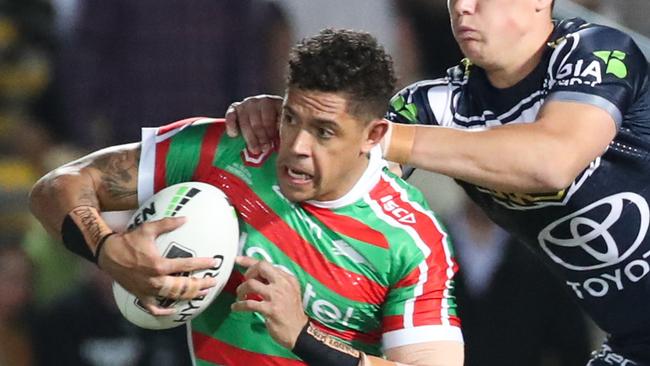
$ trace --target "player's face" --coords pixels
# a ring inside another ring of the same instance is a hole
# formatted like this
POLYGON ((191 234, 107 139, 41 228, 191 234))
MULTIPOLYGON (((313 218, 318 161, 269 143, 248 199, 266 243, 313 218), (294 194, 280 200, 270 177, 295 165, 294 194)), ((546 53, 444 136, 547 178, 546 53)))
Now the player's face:
POLYGON ((513 51, 520 42, 525 42, 527 33, 531 28, 532 22, 536 22, 544 19, 536 15, 536 8, 538 0, 448 0, 448 6, 454 36, 464 54, 474 63, 484 68, 497 67, 509 63, 508 58, 513 56, 513 51))
POLYGON ((329 201, 339 198, 349 191, 361 175, 367 165, 367 155, 374 143, 368 140, 368 126, 347 113, 347 102, 342 94, 304 90, 289 88, 285 100, 280 127, 280 143, 277 162, 278 181, 283 195, 293 202, 309 200, 329 201))

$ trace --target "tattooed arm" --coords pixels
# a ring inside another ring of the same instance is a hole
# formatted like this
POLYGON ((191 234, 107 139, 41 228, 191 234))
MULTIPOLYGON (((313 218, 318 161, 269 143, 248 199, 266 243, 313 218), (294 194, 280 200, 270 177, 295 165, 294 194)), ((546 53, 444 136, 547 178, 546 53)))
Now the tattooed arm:
MULTIPOLYGON (((139 144, 129 144, 106 148, 76 160, 54 170, 39 180, 34 187, 30 196, 30 202, 32 213, 38 218, 49 233, 56 237, 60 237, 60 229, 65 216, 76 208, 80 215, 87 214, 88 210, 102 211, 107 210, 124 210, 137 208, 137 178, 140 149, 139 144)), ((90 232, 102 232, 107 229, 96 227, 102 223, 95 222, 87 226, 90 232)))
MULTIPOLYGON (((62 225, 66 216, 70 217, 81 233, 91 253, 96 253, 97 245, 111 230, 100 215, 100 211, 134 209, 138 207, 137 194, 138 168, 140 153, 140 144, 128 144, 103 149, 62 166, 47 174, 36 183, 30 195, 30 205, 33 213, 52 236, 60 238, 62 225)), ((214 267, 214 258, 167 259, 160 256, 155 249, 154 240, 159 234, 173 230, 183 224, 182 218, 167 219, 143 224, 133 231, 112 235, 106 239, 99 256, 99 265, 103 269, 125 288, 140 298, 150 312, 157 315, 170 314, 170 309, 162 309, 155 300, 156 296, 178 299, 191 299, 201 294, 203 290, 214 286, 214 280, 172 276, 172 274, 214 267)))

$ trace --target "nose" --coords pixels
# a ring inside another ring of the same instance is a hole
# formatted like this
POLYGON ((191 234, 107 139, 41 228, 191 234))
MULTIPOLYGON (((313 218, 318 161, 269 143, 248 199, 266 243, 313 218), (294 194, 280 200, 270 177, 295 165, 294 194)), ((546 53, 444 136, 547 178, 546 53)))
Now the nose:
POLYGON ((312 135, 307 131, 303 129, 299 129, 296 133, 291 145, 291 152, 299 156, 309 156, 311 153, 311 149, 313 141, 312 135))
POLYGON ((451 14, 457 16, 473 14, 475 12, 477 0, 448 0, 448 4, 449 10, 451 14))

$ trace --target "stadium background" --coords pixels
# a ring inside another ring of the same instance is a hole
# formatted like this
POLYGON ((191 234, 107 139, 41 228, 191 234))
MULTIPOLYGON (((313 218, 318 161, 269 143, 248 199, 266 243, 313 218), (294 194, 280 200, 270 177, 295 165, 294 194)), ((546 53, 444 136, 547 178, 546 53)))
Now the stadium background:
MULTIPOLYGON (((188 365, 182 330, 152 333, 125 324, 111 302, 110 281, 100 272, 70 255, 48 237, 28 213, 27 194, 34 181, 48 170, 97 147, 136 140, 141 126, 153 126, 194 115, 222 116, 230 102, 258 93, 281 93, 287 52, 292 43, 325 27, 343 27, 372 32, 394 57, 400 86, 421 79, 438 77, 460 58, 449 29, 445 0, 136 0, 0 0, 0 366, 45 365, 188 365)), ((462 192, 447 178, 417 171, 409 180, 421 188, 459 242, 457 253, 463 269, 458 278, 459 300, 467 345, 467 365, 578 365, 603 337, 578 311, 559 283, 545 280, 551 275, 526 251, 489 223, 466 201, 462 192)), ((650 12, 648 0, 556 0, 557 17, 581 16, 591 21, 614 25, 631 33, 647 56, 650 51, 650 24, 644 16, 650 12)))

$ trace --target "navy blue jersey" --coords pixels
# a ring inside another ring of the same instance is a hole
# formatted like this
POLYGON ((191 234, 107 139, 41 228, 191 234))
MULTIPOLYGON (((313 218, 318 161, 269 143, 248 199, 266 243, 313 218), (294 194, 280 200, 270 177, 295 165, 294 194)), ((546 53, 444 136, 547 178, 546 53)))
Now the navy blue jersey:
POLYGON ((500 192, 459 181, 471 198, 481 206, 495 222, 538 251, 562 274, 566 284, 597 323, 607 332, 622 337, 640 332, 650 333, 650 236, 648 232, 650 217, 650 98, 648 93, 647 60, 629 36, 615 29, 587 23, 579 18, 556 23, 541 62, 525 79, 508 89, 497 89, 490 84, 483 70, 466 62, 449 70, 446 78, 416 83, 402 90, 393 98, 387 118, 395 122, 431 124, 463 129, 482 129, 506 124, 534 122, 543 103, 552 100, 586 103, 603 109, 611 115, 617 126, 617 134, 604 154, 596 159, 565 190, 540 194, 527 194, 500 192))

